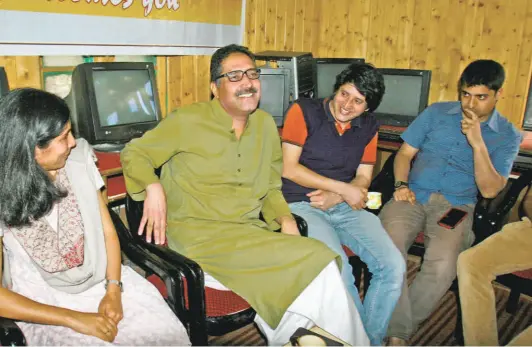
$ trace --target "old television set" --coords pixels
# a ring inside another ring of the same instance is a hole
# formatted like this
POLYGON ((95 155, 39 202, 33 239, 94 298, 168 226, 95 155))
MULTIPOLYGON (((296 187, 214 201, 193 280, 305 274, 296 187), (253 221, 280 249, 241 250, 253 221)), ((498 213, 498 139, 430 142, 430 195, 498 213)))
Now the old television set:
POLYGON ((261 72, 260 76, 261 88, 261 96, 259 104, 259 108, 271 114, 275 121, 277 126, 282 126, 284 121, 284 114, 288 107, 291 101, 290 92, 290 83, 291 73, 289 69, 283 68, 260 67, 261 72))
POLYGON ((431 75, 431 70, 397 69, 382 68, 378 70, 383 74, 385 85, 385 93, 379 106, 374 112, 381 125, 385 125, 401 127, 406 127, 427 107, 430 87, 431 75))
POLYGON ((118 151, 133 138, 141 136, 145 132, 156 126, 161 119, 161 111, 159 102, 154 67, 152 63, 144 62, 107 62, 105 63, 86 63, 76 66, 72 75, 72 85, 70 93, 65 99, 70 108, 73 132, 76 137, 84 137, 97 151, 118 151))
POLYGON ((316 65, 317 97, 320 98, 330 97, 333 93, 334 85, 336 81, 336 76, 352 63, 364 63, 364 58, 315 58, 316 65))
POLYGON ((9 92, 9 86, 7 76, 7 74, 4 68, 0 66, 0 98, 9 92))

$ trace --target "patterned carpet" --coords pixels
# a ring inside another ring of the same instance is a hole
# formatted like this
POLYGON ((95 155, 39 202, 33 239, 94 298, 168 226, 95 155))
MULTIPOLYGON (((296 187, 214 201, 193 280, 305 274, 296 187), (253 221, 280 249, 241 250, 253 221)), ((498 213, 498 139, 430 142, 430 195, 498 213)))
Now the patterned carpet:
MULTIPOLYGON (((410 345, 453 346, 458 345, 454 336, 454 331, 456 326, 457 314, 457 309, 456 298, 453 292, 448 291, 440 301, 438 307, 428 319, 421 325, 419 329, 409 342, 410 345)), ((522 295, 517 312, 513 315, 509 314, 505 311, 506 303, 508 299, 509 291, 504 287, 496 284, 495 289, 497 304, 499 335, 500 341, 502 345, 506 345, 511 339, 527 327, 532 324, 532 299, 522 295)), ((266 345, 266 341, 254 325, 249 325, 240 329, 219 337, 212 337, 208 340, 210 345, 259 346, 266 345)), ((410 283, 413 280, 419 268, 419 258, 411 256, 408 262, 408 279, 410 283)))

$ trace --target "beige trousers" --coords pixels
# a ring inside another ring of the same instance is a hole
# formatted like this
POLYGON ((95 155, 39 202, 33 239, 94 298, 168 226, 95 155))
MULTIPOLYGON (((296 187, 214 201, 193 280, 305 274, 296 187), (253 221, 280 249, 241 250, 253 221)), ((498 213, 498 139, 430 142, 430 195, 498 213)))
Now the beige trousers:
MULTIPOLYGON (((523 221, 508 224, 499 232, 488 238, 476 246, 461 253, 458 259, 457 269, 459 282, 459 289, 463 320, 463 325, 465 344, 479 346, 494 346, 499 345, 496 313, 495 296, 492 282, 496 276, 513 272, 532 268, 532 223, 526 217, 523 221)), ((509 345, 532 345, 532 325, 511 341, 509 345)))

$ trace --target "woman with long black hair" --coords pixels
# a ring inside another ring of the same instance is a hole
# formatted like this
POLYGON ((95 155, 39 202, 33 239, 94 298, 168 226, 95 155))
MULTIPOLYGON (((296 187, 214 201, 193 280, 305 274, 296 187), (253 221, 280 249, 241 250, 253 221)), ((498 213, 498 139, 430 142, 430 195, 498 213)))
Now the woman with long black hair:
POLYGON ((190 345, 189 339, 182 324, 172 312, 154 287, 128 267, 121 265, 120 245, 106 206, 100 191, 103 182, 95 165, 93 151, 85 140, 73 138, 69 118, 69 109, 63 100, 52 94, 39 90, 26 88, 13 91, 0 100, 0 237, 4 252, 3 270, 4 288, 0 288, 0 316, 15 319, 31 345, 98 345, 112 343, 131 345, 190 345))

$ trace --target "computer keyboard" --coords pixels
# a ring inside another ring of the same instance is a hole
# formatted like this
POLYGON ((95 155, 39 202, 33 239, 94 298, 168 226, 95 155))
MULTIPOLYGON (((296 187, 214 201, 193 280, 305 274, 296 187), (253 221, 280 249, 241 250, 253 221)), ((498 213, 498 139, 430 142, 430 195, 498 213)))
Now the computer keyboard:
POLYGON ((406 128, 410 123, 409 121, 405 121, 404 119, 398 119, 386 117, 378 117, 378 121, 381 126, 389 126, 406 128))
POLYGON ((379 128, 379 140, 389 141, 394 142, 403 142, 402 138, 401 140, 401 135, 405 129, 404 127, 398 127, 383 125, 382 124, 379 128))
POLYGON ((513 166, 513 170, 517 171, 518 172, 526 171, 532 169, 532 157, 530 156, 519 154, 514 162, 513 166))
POLYGON ((393 142, 397 142, 402 143, 403 141, 400 136, 400 133, 395 133, 383 132, 379 131, 379 140, 393 142))
POLYGON ((100 144, 96 144, 92 145, 92 146, 95 151, 104 152, 119 152, 124 148, 125 144, 111 143, 98 143, 100 144))

